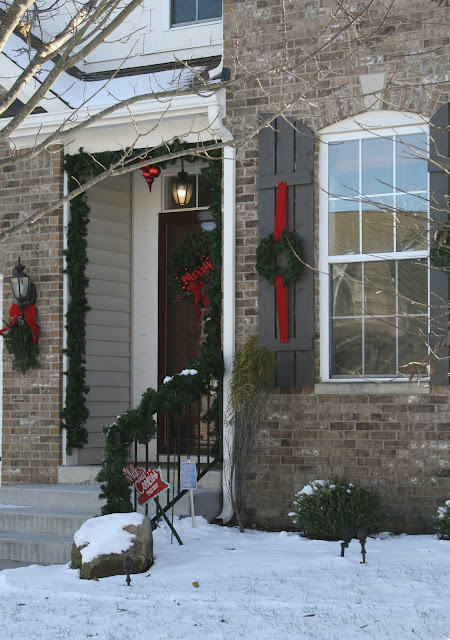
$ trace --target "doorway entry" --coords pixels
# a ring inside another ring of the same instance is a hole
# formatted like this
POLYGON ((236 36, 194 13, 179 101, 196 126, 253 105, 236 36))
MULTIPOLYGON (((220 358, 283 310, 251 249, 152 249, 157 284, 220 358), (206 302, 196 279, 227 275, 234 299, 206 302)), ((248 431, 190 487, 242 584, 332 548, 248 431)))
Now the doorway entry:
MULTIPOLYGON (((211 212, 203 211, 186 211, 160 214, 159 219, 158 285, 158 387, 162 384, 165 377, 174 375, 187 368, 188 362, 198 354, 202 336, 202 320, 197 318, 194 304, 181 297, 169 283, 169 265, 171 253, 188 235, 200 233, 205 230, 211 230, 213 223, 211 212)), ((158 416, 158 452, 164 454, 167 450, 168 439, 170 441, 168 418, 164 413, 158 416)), ((192 406, 186 409, 186 414, 177 428, 178 433, 177 438, 184 447, 189 440, 189 433, 182 434, 180 441, 179 429, 189 431, 188 425, 196 422, 195 416, 198 412, 198 408, 192 406)))

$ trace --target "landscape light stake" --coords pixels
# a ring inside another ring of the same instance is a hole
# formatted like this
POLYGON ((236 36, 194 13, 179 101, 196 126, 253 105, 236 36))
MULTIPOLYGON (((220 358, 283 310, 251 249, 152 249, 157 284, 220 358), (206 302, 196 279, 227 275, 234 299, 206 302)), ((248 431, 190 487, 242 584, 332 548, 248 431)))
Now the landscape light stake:
POLYGON ((354 534, 354 530, 350 527, 344 527, 343 534, 343 541, 341 544, 341 557, 345 557, 345 548, 348 548, 354 534))
POLYGON ((363 559, 361 563, 363 564, 367 563, 365 558, 366 554, 365 544, 367 537, 367 533, 365 529, 364 528, 360 528, 357 533, 357 537, 361 545, 361 551, 362 557, 363 559))
POLYGON ((124 570, 126 574, 126 582, 129 587, 131 585, 131 581, 130 574, 132 569, 133 561, 131 557, 127 555, 124 559, 123 562, 124 570))

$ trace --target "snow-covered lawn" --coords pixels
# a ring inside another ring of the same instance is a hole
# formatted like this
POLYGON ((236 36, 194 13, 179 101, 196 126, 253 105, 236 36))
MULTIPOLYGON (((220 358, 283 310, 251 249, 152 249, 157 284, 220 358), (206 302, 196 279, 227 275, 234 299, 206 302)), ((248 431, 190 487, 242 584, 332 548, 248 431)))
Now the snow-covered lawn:
POLYGON ((257 640, 349 640, 364 639, 387 640, 448 640, 450 636, 450 541, 438 541, 434 536, 402 536, 367 540, 367 564, 361 564, 360 544, 355 539, 341 559, 339 542, 309 541, 296 534, 251 531, 241 534, 235 529, 209 525, 201 518, 196 518, 197 528, 192 528, 190 519, 174 522, 185 545, 171 544, 170 531, 164 524, 154 534, 155 565, 146 573, 132 577, 131 587, 126 587, 124 575, 90 582, 78 579, 78 573, 67 566, 33 566, 0 572, 0 640, 128 640, 139 639, 160 640, 184 638, 216 640, 257 640))

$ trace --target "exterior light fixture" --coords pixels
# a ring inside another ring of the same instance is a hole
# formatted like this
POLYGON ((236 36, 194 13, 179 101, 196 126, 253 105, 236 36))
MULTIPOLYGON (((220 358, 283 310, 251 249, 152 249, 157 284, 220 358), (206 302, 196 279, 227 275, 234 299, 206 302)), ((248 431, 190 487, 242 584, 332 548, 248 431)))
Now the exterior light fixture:
POLYGON ((17 265, 13 269, 11 280, 11 286, 13 294, 17 300, 17 304, 21 312, 22 312, 27 303, 35 304, 36 296, 35 288, 29 276, 24 271, 25 267, 22 263, 19 256, 17 265))
POLYGON ((365 564, 366 562, 366 552, 365 545, 367 537, 367 533, 365 529, 364 528, 360 528, 357 533, 357 537, 361 545, 362 562, 360 563, 365 564))
POLYGON ((124 571, 126 575, 126 582, 129 587, 131 584, 130 572, 132 571, 133 561, 131 557, 127 555, 123 560, 124 571))
POLYGON ((343 534, 343 541, 341 544, 341 557, 345 557, 345 548, 348 548, 353 538, 354 534, 354 530, 350 527, 344 527, 343 534))
POLYGON ((184 165, 182 160, 182 168, 178 175, 178 180, 174 181, 172 185, 172 195, 173 199, 177 205, 181 206, 185 206, 189 204, 192 195, 193 189, 192 182, 189 181, 187 172, 184 171, 184 165))

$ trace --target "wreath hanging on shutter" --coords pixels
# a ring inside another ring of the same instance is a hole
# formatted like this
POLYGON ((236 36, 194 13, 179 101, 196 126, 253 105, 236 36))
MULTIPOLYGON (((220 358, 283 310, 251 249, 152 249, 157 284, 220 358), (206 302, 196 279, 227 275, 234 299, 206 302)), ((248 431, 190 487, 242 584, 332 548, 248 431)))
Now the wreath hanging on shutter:
POLYGON ((280 241, 276 242, 274 238, 274 234, 270 234, 261 240, 256 250, 256 270, 259 275, 267 280, 270 284, 275 285, 277 275, 283 276, 283 283, 287 285, 295 282, 301 274, 303 270, 303 266, 299 259, 301 256, 301 244, 300 239, 296 233, 287 231, 281 231, 280 241), (277 266, 276 261, 277 254, 284 251, 288 265, 284 267, 277 266))
POLYGON ((266 279, 270 284, 275 285, 280 337, 280 342, 285 343, 289 342, 288 333, 288 294, 287 285, 295 282, 304 270, 301 261, 301 243, 297 233, 286 231, 286 183, 281 181, 278 185, 274 228, 274 232, 261 240, 256 250, 256 263, 255 267, 258 274, 266 279), (285 252, 287 263, 286 267, 277 267, 276 258, 280 250, 285 252))

